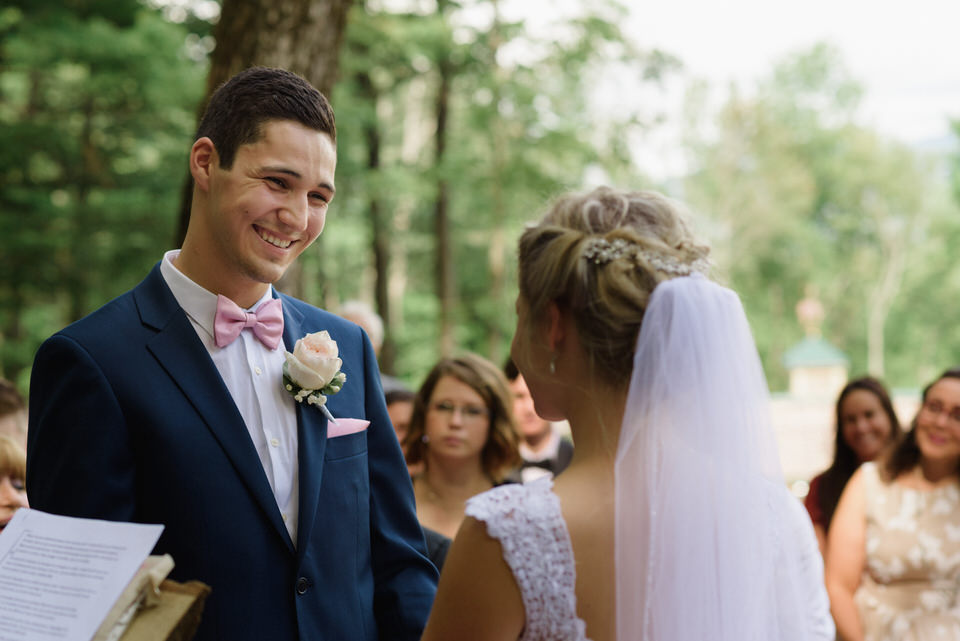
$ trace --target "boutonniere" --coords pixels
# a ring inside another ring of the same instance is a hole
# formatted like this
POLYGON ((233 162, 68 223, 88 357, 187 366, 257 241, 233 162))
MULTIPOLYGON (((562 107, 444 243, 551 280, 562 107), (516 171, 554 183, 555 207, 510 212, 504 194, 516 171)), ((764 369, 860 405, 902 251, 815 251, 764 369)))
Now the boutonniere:
POLYGON ((331 339, 327 330, 309 334, 296 341, 293 352, 285 352, 285 362, 283 366, 283 380, 285 389, 299 402, 317 406, 332 422, 336 423, 335 419, 326 407, 326 395, 337 394, 345 384, 346 376, 340 369, 342 362, 338 355, 337 343, 331 339))

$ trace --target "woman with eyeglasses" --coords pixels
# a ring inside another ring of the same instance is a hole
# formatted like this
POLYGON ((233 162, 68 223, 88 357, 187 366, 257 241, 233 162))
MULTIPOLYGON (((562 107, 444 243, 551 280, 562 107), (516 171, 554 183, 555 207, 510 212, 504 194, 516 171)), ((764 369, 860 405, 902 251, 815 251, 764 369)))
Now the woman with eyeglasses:
POLYGON ((829 531, 826 582, 838 631, 843 641, 924 641, 960 639, 960 606, 957 595, 960 584, 960 368, 947 370, 923 390, 923 401, 910 430, 888 456, 862 466, 851 478, 842 495, 829 531))
POLYGON ((434 366, 417 393, 408 432, 404 440, 407 461, 411 466, 422 462, 422 471, 413 478, 418 517, 422 526, 452 538, 462 522, 467 499, 500 484, 519 463, 518 438, 512 415, 512 398, 505 377, 494 364, 476 354, 465 354, 459 357, 443 359, 434 366))

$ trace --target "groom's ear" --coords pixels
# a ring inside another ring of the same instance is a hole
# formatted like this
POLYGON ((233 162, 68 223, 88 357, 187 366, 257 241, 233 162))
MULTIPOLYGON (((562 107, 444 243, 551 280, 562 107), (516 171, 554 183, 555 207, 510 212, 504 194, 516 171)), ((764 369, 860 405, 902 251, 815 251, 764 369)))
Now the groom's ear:
POLYGON ((202 137, 195 141, 191 149, 189 159, 189 165, 191 174, 197 187, 206 192, 209 187, 210 178, 214 165, 218 163, 218 155, 213 141, 207 137, 202 137))

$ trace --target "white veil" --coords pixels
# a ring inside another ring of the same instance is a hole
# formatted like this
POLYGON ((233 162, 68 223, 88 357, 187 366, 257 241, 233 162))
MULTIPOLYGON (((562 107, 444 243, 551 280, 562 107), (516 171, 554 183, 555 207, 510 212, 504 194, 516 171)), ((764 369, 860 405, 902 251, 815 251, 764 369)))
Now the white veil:
POLYGON ((763 641, 806 638, 803 575, 797 555, 783 553, 783 535, 776 504, 786 496, 776 443, 769 417, 768 390, 751 332, 737 294, 698 275, 664 281, 653 291, 638 338, 616 462, 617 641, 763 641))

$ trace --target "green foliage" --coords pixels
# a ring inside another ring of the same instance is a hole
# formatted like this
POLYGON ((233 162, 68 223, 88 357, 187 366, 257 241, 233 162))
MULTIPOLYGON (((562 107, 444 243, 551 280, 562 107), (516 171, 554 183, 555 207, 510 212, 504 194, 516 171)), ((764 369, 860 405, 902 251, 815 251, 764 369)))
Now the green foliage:
POLYGON ((28 3, 7 25, 0 61, 0 172, 3 188, 0 198, 0 263, 4 276, 0 289, 3 374, 15 377, 28 366, 39 340, 135 284, 162 254, 172 237, 176 199, 175 176, 182 176, 205 68, 184 58, 185 29, 168 23, 136 2, 75 2, 71 3, 28 3), (49 310, 37 317, 32 311, 49 310))
MULTIPOLYGON (((533 38, 523 25, 498 19, 491 0, 441 3, 443 11, 395 10, 354 3, 332 101, 338 114, 338 192, 323 237, 301 259, 305 295, 310 301, 334 309, 347 298, 373 299, 376 280, 372 249, 375 228, 385 233, 391 261, 384 275, 394 303, 388 329, 397 349, 396 373, 414 387, 439 356, 434 207, 438 177, 448 184, 457 298, 454 310, 457 346, 503 361, 514 328, 515 238, 557 192, 584 186, 591 171, 622 185, 650 186, 633 163, 634 142, 660 124, 659 115, 617 105, 618 112, 598 120, 595 103, 600 78, 610 67, 638 86, 657 88, 681 63, 666 52, 641 50, 620 32, 625 5, 605 0, 558 24, 550 38, 533 38), (452 78, 446 155, 440 164, 436 155, 436 99, 441 69, 452 78)), ((692 94, 687 149, 693 165, 681 186, 703 233, 712 242, 719 275, 741 293, 773 388, 786 384, 781 355, 803 336, 793 308, 812 284, 827 311, 823 334, 850 356, 854 374, 865 370, 877 338, 869 332, 870 319, 881 323, 887 380, 911 387, 960 357, 960 335, 952 330, 960 292, 960 271, 949 269, 959 240, 960 156, 952 167, 954 202, 941 176, 949 172, 853 123, 862 91, 831 47, 819 46, 783 61, 748 95, 734 93, 710 123, 692 94)), ((137 0, 14 0, 0 9, 0 357, 2 373, 23 383, 38 342, 59 328, 135 284, 172 243, 184 164, 204 83, 210 25, 193 14, 177 25, 137 0)))
MULTIPOLYGON (((361 239, 371 242, 370 204, 376 199, 386 211, 393 262, 390 272, 404 288, 390 329, 398 347, 397 374, 415 386, 438 357, 438 303, 434 295, 436 274, 434 210, 437 177, 444 177, 449 185, 457 298, 455 317, 457 347, 486 355, 499 363, 505 356, 514 327, 515 241, 524 223, 538 217, 547 200, 559 191, 582 186, 587 167, 601 166, 637 182, 637 173, 622 142, 624 132, 613 127, 601 134, 588 109, 591 73, 605 64, 629 62, 641 82, 655 82, 677 66, 677 61, 661 52, 643 52, 630 45, 618 28, 625 8, 613 2, 597 2, 591 10, 562 24, 561 39, 536 40, 520 24, 504 22, 473 24, 462 19, 461 10, 493 8, 488 0, 448 4, 443 13, 397 13, 356 5, 347 31, 341 78, 332 97, 338 113, 338 196, 325 240, 327 279, 338 291, 324 300, 330 305, 346 298, 373 298, 372 258, 361 239), (434 155, 435 103, 441 65, 448 65, 453 76, 446 155, 439 166, 434 155), (491 270, 494 235, 505 238, 503 291, 497 291, 491 270), (369 167, 369 134, 373 129, 379 137, 380 166, 369 167)), ((624 122, 640 122, 637 114, 624 113, 624 122)))
MULTIPOLYGON (((954 198, 959 205, 960 203, 960 150, 953 155, 951 162, 951 179, 954 198)), ((955 139, 958 143, 957 147, 960 147, 960 120, 953 120, 952 127, 955 139)))
POLYGON ((793 311, 808 285, 814 286, 827 312, 822 333, 849 356, 853 374, 880 368, 870 355, 886 355, 883 373, 893 385, 916 386, 926 372, 960 359, 949 320, 957 310, 955 290, 940 288, 927 291, 932 300, 918 306, 916 286, 932 277, 930 266, 946 258, 935 239, 942 234, 957 236, 956 211, 944 206, 944 186, 931 166, 911 150, 852 124, 861 90, 848 75, 834 50, 822 45, 783 61, 748 100, 733 94, 721 113, 716 137, 689 141, 698 166, 685 182, 686 194, 695 208, 706 213, 719 232, 713 235, 719 264, 744 299, 772 388, 786 386, 782 353, 804 336, 793 311))

